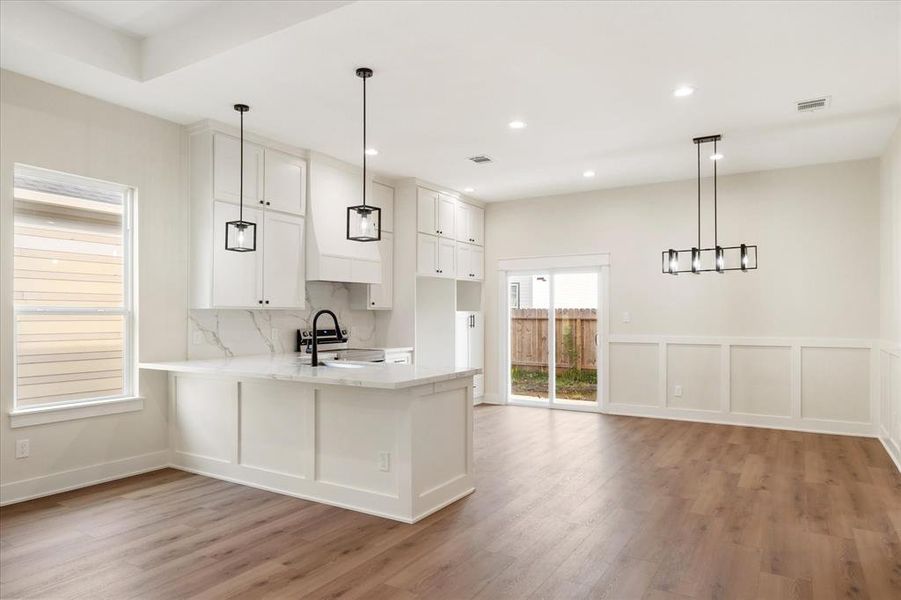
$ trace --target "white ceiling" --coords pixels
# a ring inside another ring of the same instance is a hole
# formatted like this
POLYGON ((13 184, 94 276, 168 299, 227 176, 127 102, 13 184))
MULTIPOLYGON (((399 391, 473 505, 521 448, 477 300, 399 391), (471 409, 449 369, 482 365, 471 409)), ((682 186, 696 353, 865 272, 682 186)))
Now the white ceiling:
POLYGON ((207 118, 234 122, 233 102, 246 102, 253 108, 245 120, 250 130, 359 164, 360 160, 360 82, 353 69, 364 64, 376 70, 369 84, 370 141, 381 152, 368 163, 385 174, 418 177, 459 190, 473 185, 476 198, 492 201, 687 178, 696 171, 692 136, 723 133, 721 174, 878 156, 897 122, 899 95, 899 10, 897 2, 849 2, 471 2, 334 2, 316 14, 287 14, 288 7, 304 3, 229 2, 212 11, 182 9, 177 23, 166 22, 158 8, 151 8, 146 21, 138 8, 98 10, 85 5, 133 3, 77 2, 67 10, 135 36, 149 36, 143 44, 167 56, 181 56, 173 30, 208 34, 210 13, 240 20, 239 7, 266 23, 248 36, 212 41, 190 61, 161 66, 143 78, 126 76, 55 50, 42 50, 40 40, 29 40, 30 47, 3 42, 0 66, 184 124, 207 118), (795 101, 831 94, 831 108, 807 115, 796 114, 795 101), (684 82, 698 87, 693 97, 674 99, 671 89, 684 82), (465 157, 483 153, 494 158, 494 165, 476 166, 465 157), (529 125, 515 132, 506 125, 516 117, 529 125), (598 174, 593 180, 581 177, 588 168, 598 174))
POLYGON ((99 24, 137 38, 143 38, 157 34, 193 17, 201 10, 214 9, 223 2, 219 0, 50 0, 48 3, 62 9, 92 20, 99 24))

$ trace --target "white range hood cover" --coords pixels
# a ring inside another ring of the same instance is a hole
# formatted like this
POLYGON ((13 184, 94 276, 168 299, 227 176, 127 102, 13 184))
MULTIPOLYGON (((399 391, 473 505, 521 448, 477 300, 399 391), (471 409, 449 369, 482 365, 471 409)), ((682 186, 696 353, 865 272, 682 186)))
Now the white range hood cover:
POLYGON ((308 196, 306 248, 306 280, 364 283, 381 283, 380 255, 377 243, 346 240, 347 207, 360 204, 362 196, 362 170, 322 154, 311 153, 308 174, 308 196))

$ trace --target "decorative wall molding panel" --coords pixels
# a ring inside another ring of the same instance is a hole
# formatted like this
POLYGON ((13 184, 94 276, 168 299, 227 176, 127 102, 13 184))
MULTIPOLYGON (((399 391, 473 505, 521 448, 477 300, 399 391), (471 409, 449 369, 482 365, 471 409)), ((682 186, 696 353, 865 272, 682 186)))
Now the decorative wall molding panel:
MULTIPOLYGON (((880 390, 890 390, 891 384, 880 365, 878 344, 870 340, 835 339, 628 335, 614 334, 608 337, 609 361, 606 403, 603 408, 607 413, 830 433, 875 436, 888 407, 879 409, 880 390)), ((891 400, 882 392, 883 406, 891 406, 891 400)))
POLYGON ((901 470, 901 345, 891 344, 883 341, 879 348, 878 390, 879 408, 879 425, 877 431, 877 435, 894 461, 897 467, 901 470))

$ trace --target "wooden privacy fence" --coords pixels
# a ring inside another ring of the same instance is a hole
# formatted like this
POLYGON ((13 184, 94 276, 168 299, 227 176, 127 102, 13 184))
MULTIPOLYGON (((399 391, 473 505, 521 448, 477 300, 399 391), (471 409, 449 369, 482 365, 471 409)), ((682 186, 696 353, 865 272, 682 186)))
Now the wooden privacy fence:
MULTIPOLYGON (((574 369, 596 369, 597 351, 595 337, 597 333, 597 309, 557 309, 555 313, 556 331, 555 352, 557 371, 574 369)), ((511 361, 513 367, 538 368, 548 366, 548 309, 511 309, 511 361)))

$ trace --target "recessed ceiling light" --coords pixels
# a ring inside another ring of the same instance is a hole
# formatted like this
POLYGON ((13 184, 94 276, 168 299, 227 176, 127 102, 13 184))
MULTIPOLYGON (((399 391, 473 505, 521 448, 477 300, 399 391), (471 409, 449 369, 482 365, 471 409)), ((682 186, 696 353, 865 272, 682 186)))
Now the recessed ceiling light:
POLYGON ((686 97, 692 95, 695 91, 695 87, 688 85, 679 85, 673 92, 674 97, 686 97))
POLYGON ((464 192, 469 193, 471 193, 475 191, 475 188, 471 187, 465 187, 464 190, 464 192))
POLYGON ((722 159, 724 155, 722 153, 716 152, 718 153, 711 154, 709 158, 714 161, 718 161, 722 159))
POLYGON ((364 151, 366 155, 373 156, 378 155, 378 150, 374 148, 368 148, 364 151))
POLYGON ((587 170, 582 173, 583 177, 587 178, 591 178, 595 176, 595 171, 591 170, 587 170))
POLYGON ((526 127, 526 123, 520 120, 515 120, 513 121, 512 121, 508 124, 509 128, 514 129, 522 129, 526 127))

